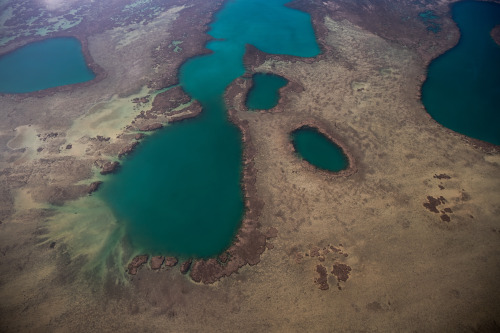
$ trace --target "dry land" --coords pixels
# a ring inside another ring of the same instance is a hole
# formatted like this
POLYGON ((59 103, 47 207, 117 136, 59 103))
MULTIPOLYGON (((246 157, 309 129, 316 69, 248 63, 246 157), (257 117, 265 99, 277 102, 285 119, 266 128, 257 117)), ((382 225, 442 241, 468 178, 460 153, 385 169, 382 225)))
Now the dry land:
MULTIPOLYGON (((254 331, 283 331, 352 332, 356 331, 485 332, 500 330, 500 292, 498 281, 500 270, 500 157, 497 147, 472 140, 442 127, 428 116, 419 98, 428 62, 457 43, 459 33, 449 14, 449 1, 402 1, 395 7, 383 1, 365 5, 358 2, 298 0, 290 5, 310 13, 323 51, 315 60, 267 55, 249 47, 245 60, 249 72, 230 86, 226 94, 231 119, 245 132, 245 189, 258 214, 249 213, 240 233, 248 231, 260 238, 259 246, 237 272, 220 273, 227 258, 221 255, 216 262, 179 262, 175 258, 141 257, 116 241, 116 222, 108 207, 94 195, 88 196, 121 161, 149 131, 199 113, 202 108, 177 86, 165 91, 156 90, 176 84, 177 67, 188 58, 204 51, 206 25, 222 3, 178 0, 140 20, 122 17, 99 25, 88 18, 63 32, 82 39, 88 58, 103 71, 93 83, 36 94, 0 96, 0 331, 254 331), (350 170, 339 175, 318 170, 299 159, 292 149, 289 134, 302 125, 312 125, 337 142, 349 156, 350 170), (243 105, 254 72, 272 72, 288 79, 278 106, 267 112, 249 112, 243 105), (428 9, 439 15, 440 32, 429 31, 417 15, 428 9), (191 273, 213 264, 206 278, 191 273), (411 18, 401 23, 402 12, 411 18), (127 267, 137 274, 125 273, 127 267)), ((0 49, 0 54, 41 36, 12 39, 0 49)), ((112 14, 131 4, 113 0, 112 14)), ((84 18, 97 9, 88 4, 84 18)), ((53 4, 52 12, 70 10, 53 4)))

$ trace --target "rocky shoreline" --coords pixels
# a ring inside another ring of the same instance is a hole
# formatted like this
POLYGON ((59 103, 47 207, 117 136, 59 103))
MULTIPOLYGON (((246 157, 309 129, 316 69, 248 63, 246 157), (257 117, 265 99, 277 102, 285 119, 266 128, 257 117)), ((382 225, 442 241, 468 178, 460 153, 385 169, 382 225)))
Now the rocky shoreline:
MULTIPOLYGON (((238 111, 249 112, 249 110, 246 105, 248 94, 253 85, 253 77, 256 73, 254 70, 255 66, 248 67, 247 73, 242 77, 236 79, 227 87, 224 95, 225 103, 238 111)), ((264 113, 280 113, 285 111, 284 106, 286 103, 290 102, 290 96, 294 93, 300 93, 305 89, 291 78, 281 74, 274 74, 285 78, 288 82, 285 86, 281 87, 278 91, 280 97, 276 106, 267 110, 252 110, 254 111, 264 113)), ((251 48, 249 45, 247 49, 251 48)))

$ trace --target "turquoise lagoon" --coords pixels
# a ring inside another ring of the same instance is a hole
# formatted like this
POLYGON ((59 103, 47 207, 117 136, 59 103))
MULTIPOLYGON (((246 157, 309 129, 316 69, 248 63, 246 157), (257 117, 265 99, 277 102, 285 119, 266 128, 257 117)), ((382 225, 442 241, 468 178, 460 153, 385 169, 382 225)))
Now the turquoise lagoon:
POLYGON ((243 195, 240 183, 242 168, 242 153, 241 132, 227 120, 227 110, 223 100, 224 89, 235 79, 244 74, 243 57, 247 43, 265 52, 306 57, 316 56, 319 52, 309 14, 285 7, 288 0, 238 0, 228 2, 216 16, 208 33, 216 39, 205 46, 214 53, 192 59, 183 65, 180 72, 181 86, 203 105, 201 116, 171 125, 148 138, 138 148, 123 164, 121 171, 106 182, 100 195, 110 204, 119 220, 125 228, 127 237, 135 249, 151 253, 177 255, 181 257, 211 257, 224 251, 231 243, 241 222, 244 211, 243 195))
POLYGON ((496 44, 490 36, 490 32, 494 26, 500 24, 500 4, 487 2, 465 1, 454 4, 452 8, 453 18, 460 28, 461 36, 458 45, 433 61, 429 66, 427 79, 422 87, 422 101, 430 115, 441 124, 448 128, 471 137, 499 145, 500 141, 500 46, 496 44))
POLYGON ((0 57, 0 93, 27 93, 60 86, 84 82, 94 79, 95 77, 94 73, 87 67, 80 42, 75 38, 66 37, 68 38, 53 38, 31 43, 15 50, 0 57))
POLYGON ((314 128, 305 126, 307 127, 302 127, 292 132, 291 137, 292 142, 297 153, 309 163, 321 169, 333 172, 338 172, 347 169, 349 165, 348 159, 341 148, 324 135, 314 128))
POLYGON ((253 110, 267 110, 273 108, 278 104, 280 96, 279 93, 279 89, 285 86, 289 81, 280 76, 272 74, 256 73, 258 74, 253 75, 253 85, 249 92, 245 103, 248 109, 253 110))

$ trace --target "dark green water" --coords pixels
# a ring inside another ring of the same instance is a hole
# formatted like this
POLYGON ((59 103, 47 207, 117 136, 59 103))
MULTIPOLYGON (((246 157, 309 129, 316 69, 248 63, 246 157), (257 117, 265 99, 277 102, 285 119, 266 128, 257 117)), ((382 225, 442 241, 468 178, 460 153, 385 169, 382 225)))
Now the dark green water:
POLYGON ((258 73, 253 76, 253 85, 248 94, 246 101, 247 108, 251 110, 265 110, 273 108, 278 104, 280 96, 279 93, 279 89, 285 86, 289 81, 280 76, 271 74, 258 73))
POLYGON ((461 37, 458 45, 433 61, 429 66, 427 79, 422 87, 422 101, 430 115, 441 124, 457 132, 495 144, 500 144, 500 46, 495 43, 489 33, 495 25, 500 24, 500 4, 484 2, 465 1, 457 3, 452 8, 453 19, 457 22, 461 33, 461 37))
POLYGON ((31 43, 0 57, 0 93, 23 93, 32 92, 49 88, 89 81, 95 78, 94 74, 87 66, 82 51, 81 43, 75 38, 52 38, 37 42, 31 43))
POLYGON ((310 127, 302 127, 292 132, 291 136, 292 142, 298 154, 308 162, 313 165, 321 169, 336 172, 346 169, 349 165, 348 159, 340 147, 326 137, 315 129, 310 127))
POLYGON ((210 42, 206 46, 214 53, 192 59, 181 68, 180 81, 185 90, 203 105, 203 112, 199 117, 169 126, 147 139, 123 164, 121 171, 104 184, 101 194, 111 206, 120 222, 124 224, 128 238, 135 248, 151 253, 171 254, 181 256, 210 257, 220 253, 229 246, 240 224, 244 211, 243 198, 240 184, 242 156, 241 134, 227 119, 223 96, 226 86, 244 73, 243 58, 246 44, 252 44, 264 52, 309 57, 319 54, 309 15, 283 6, 287 0, 237 0, 228 2, 217 15, 209 33, 218 40, 210 42))

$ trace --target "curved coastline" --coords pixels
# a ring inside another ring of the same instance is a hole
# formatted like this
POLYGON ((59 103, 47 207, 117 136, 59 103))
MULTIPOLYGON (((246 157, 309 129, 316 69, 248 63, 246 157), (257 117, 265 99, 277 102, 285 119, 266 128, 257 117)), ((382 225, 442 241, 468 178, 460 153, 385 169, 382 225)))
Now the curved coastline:
POLYGON ((88 45, 88 41, 85 36, 76 34, 75 35, 69 34, 55 34, 48 37, 29 39, 24 43, 8 51, 1 54, 0 55, 1 56, 11 53, 22 47, 31 43, 44 41, 45 40, 57 38, 73 38, 79 41, 86 65, 92 72, 96 76, 91 80, 78 83, 64 85, 40 90, 32 92, 22 93, 0 93, 0 96, 4 96, 13 98, 16 100, 21 100, 32 97, 41 98, 63 92, 69 92, 87 87, 99 82, 107 77, 107 72, 98 64, 94 60, 90 53, 88 45))
MULTIPOLYGON (((456 21, 453 19, 452 14, 453 6, 464 1, 456 1, 448 5, 448 17, 452 20, 456 33, 453 34, 452 45, 447 48, 442 48, 431 57, 421 59, 424 61, 422 65, 425 72, 421 79, 417 97, 421 104, 423 110, 430 121, 449 134, 459 137, 463 142, 484 153, 489 154, 500 154, 500 145, 495 144, 471 137, 451 129, 443 125, 433 118, 426 108, 422 101, 422 89, 428 78, 428 72, 430 64, 435 60, 457 47, 461 38, 462 32, 456 21)), ((488 2, 497 3, 493 1, 479 0, 473 0, 480 2, 488 2)), ((492 31, 496 28, 500 27, 497 25, 492 31)))

